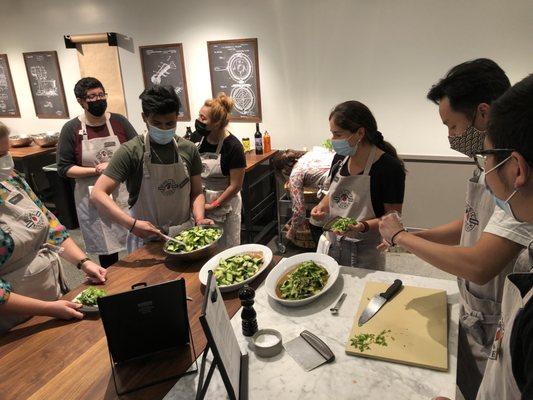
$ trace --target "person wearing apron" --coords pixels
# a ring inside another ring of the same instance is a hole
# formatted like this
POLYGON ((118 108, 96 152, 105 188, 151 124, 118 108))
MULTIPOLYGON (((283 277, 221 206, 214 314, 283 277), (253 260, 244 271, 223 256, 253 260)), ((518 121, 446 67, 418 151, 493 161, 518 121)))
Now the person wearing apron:
POLYGON ((332 220, 337 217, 348 217, 356 219, 358 223, 351 227, 350 237, 328 231, 323 234, 319 241, 317 252, 328 254, 337 260, 340 265, 376 269, 384 269, 386 256, 377 249, 382 239, 377 228, 379 219, 385 212, 394 211, 401 212, 403 200, 405 177, 402 162, 397 158, 394 148, 384 140, 382 135, 377 129, 377 124, 370 110, 360 102, 348 101, 335 107, 330 116, 330 129, 333 135, 332 144, 337 155, 333 160, 328 193, 316 207, 310 212, 315 226, 315 220, 332 220))
POLYGON ((123 145, 113 156, 108 167, 97 181, 91 195, 91 200, 98 209, 99 213, 129 230, 127 238, 127 251, 131 252, 143 246, 148 240, 164 240, 164 235, 174 235, 179 231, 197 224, 210 224, 214 222, 204 216, 205 199, 202 192, 201 179, 201 160, 195 145, 182 138, 178 137, 175 133, 179 110, 179 100, 173 88, 157 85, 141 93, 143 119, 147 125, 147 132, 123 145), (117 189, 121 182, 125 182, 128 189, 130 210, 126 212, 108 196, 117 189))
MULTIPOLYGON (((104 89, 99 81, 93 78, 84 78, 76 84, 75 91, 79 103, 84 109, 84 113, 74 121, 69 121, 62 130, 57 158, 58 158, 59 173, 67 177, 74 178, 76 182, 74 193, 77 215, 87 253, 99 255, 101 265, 106 267, 118 261, 118 252, 125 250, 127 230, 123 227, 98 214, 96 207, 90 201, 90 194, 97 179, 107 166, 112 156, 124 142, 136 136, 136 132, 122 116, 105 112, 107 105, 104 89), (116 134, 113 125, 119 130, 120 136, 116 134), (80 127, 74 134, 75 128, 80 127), (76 147, 72 148, 72 142, 76 147)), ((128 194, 125 185, 120 185, 112 194, 113 199, 122 209, 127 210, 128 194)))
POLYGON ((69 290, 64 277, 63 268, 57 253, 61 252, 68 261, 76 263, 95 282, 105 282, 106 271, 90 261, 69 237, 65 229, 37 198, 22 177, 13 171, 13 161, 7 150, 10 146, 6 136, 1 137, 5 126, 0 123, 0 154, 6 153, 0 157, 0 237, 0 290, 0 335, 33 315, 45 315, 62 318, 82 317, 81 313, 74 310, 79 307, 70 302, 56 300, 69 290), (49 243, 51 235, 62 237, 54 241, 54 245, 49 243))
MULTIPOLYGON (((482 377, 500 317, 501 301, 505 277, 515 268, 518 257, 530 240, 527 224, 522 224, 494 207, 494 199, 485 186, 485 175, 483 167, 478 160, 478 166, 467 186, 465 213, 463 219, 443 226, 413 234, 406 232, 399 216, 391 214, 383 217, 379 227, 384 241, 380 248, 397 244, 436 267, 457 276, 460 293, 460 320, 457 383, 466 400, 475 399, 482 377)), ((449 127, 449 141, 452 149, 477 160, 476 154, 482 149, 488 123, 489 112, 493 110, 489 103, 478 103, 470 97, 465 100, 461 96, 467 96, 462 89, 466 80, 473 84, 469 86, 488 101, 494 100, 509 87, 509 81, 504 72, 491 60, 479 59, 454 67, 446 78, 430 90, 428 97, 437 103, 442 120, 449 127), (454 103, 471 105, 472 114, 453 108, 454 103)))
POLYGON ((196 141, 202 161, 202 181, 206 202, 206 217, 212 219, 217 224, 223 227, 224 233, 219 243, 222 248, 228 248, 240 245, 242 201, 240 191, 244 178, 246 162, 243 146, 238 139, 226 130, 234 101, 222 93, 215 98, 207 100, 199 113, 199 117, 195 123, 196 132, 192 135, 192 140, 196 141), (212 148, 216 142, 216 149, 212 148))

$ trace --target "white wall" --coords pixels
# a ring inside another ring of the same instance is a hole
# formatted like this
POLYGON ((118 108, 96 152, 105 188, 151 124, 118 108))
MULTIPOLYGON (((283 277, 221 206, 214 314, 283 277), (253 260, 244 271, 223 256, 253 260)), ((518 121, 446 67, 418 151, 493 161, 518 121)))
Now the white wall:
MULTIPOLYGON (((36 119, 21 52, 57 49, 71 117, 80 111, 71 89, 79 78, 76 51, 64 47, 62 35, 112 31, 131 36, 134 42, 134 54, 120 48, 120 53, 129 118, 138 130, 143 128, 138 97, 143 88, 138 45, 183 42, 191 109, 194 116, 204 100, 211 95, 206 40, 258 37, 263 115, 263 126, 273 134, 273 147, 280 148, 309 146, 322 142, 328 135, 327 115, 336 103, 349 99, 360 99, 372 109, 385 136, 404 154, 457 156, 448 147, 446 132, 439 121, 436 107, 424 99, 428 88, 452 66, 465 60, 483 56, 492 58, 504 68, 513 83, 533 71, 533 2, 529 0, 446 0, 329 0, 151 0, 2 0, 2 12, 0 16, 0 52, 8 54, 22 115, 21 119, 3 119, 14 131, 31 133, 60 128, 64 121, 36 119)), ((239 123, 230 128, 238 136, 252 135, 254 125, 239 123)), ((180 123, 180 132, 192 123, 180 123)))

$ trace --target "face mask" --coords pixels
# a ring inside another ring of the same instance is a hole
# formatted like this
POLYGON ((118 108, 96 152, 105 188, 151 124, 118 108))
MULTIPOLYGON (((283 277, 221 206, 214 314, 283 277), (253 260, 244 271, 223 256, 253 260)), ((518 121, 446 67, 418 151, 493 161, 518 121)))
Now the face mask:
POLYGON ((0 180, 2 180, 6 179, 11 176, 12 173, 14 168, 14 162, 11 155, 8 153, 3 156, 0 157, 0 180))
POLYGON ((462 134, 457 136, 449 136, 450 148, 472 158, 477 153, 483 149, 483 143, 486 135, 486 131, 481 131, 477 129, 472 125, 462 134))
POLYGON ((207 125, 199 120, 195 120, 195 128, 197 133, 204 137, 209 135, 211 131, 207 129, 207 125))
MULTIPOLYGON (((492 191, 488 185, 485 179, 485 185, 486 189, 490 192, 493 198, 496 205, 500 208, 507 214, 517 221, 520 221, 516 217, 512 210, 511 206, 509 202, 512 197, 517 193, 516 189, 506 198, 508 199, 503 200, 497 197, 492 191)), ((489 170, 485 172, 485 176, 491 172, 492 172, 501 166, 512 157, 508 157, 499 163, 489 170)))
POLYGON ((352 147, 349 143, 348 139, 333 139, 331 141, 333 149, 336 153, 342 156, 351 156, 355 154, 357 150, 358 146, 359 143, 352 147))
POLYGON ((174 137, 176 128, 175 127, 167 130, 163 130, 158 128, 154 126, 148 125, 148 130, 150 138, 155 142, 159 144, 164 145, 170 143, 174 137))
POLYGON ((104 98, 100 100, 92 101, 91 102, 87 102, 87 105, 89 113, 96 117, 100 117, 103 115, 107 108, 107 102, 104 98))

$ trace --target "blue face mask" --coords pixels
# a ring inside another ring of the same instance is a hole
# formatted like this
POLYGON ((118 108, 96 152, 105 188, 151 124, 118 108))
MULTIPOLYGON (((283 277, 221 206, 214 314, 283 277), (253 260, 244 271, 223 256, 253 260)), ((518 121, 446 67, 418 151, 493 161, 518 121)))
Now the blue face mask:
POLYGON ((159 144, 164 145, 170 143, 174 137, 176 128, 175 127, 167 130, 163 130, 154 126, 148 125, 148 132, 151 139, 155 142, 159 144))
POLYGON ((333 149, 336 153, 342 156, 351 156, 355 154, 357 150, 358 146, 359 143, 352 147, 349 143, 348 139, 332 139, 331 141, 333 149))
MULTIPOLYGON (((506 200, 503 200, 497 197, 492 191, 485 180, 485 185, 486 189, 490 192, 493 198, 496 205, 515 220, 520 221, 516 217, 512 210, 511 206, 509 202, 512 197, 517 193, 516 189, 508 196, 506 200)), ((504 160, 489 170, 485 172, 485 176, 491 172, 492 172, 501 166, 512 157, 509 157, 504 160)))

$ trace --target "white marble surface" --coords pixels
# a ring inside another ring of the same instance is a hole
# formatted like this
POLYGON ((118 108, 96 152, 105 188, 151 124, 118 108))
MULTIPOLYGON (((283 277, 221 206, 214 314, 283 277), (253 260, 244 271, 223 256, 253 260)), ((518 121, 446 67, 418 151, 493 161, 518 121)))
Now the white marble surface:
MULTIPOLYGON (((458 301, 458 288, 455 281, 436 279, 378 271, 342 267, 339 279, 329 292, 315 302, 300 308, 287 308, 268 298, 263 285, 257 290, 255 307, 258 317, 259 328, 273 328, 282 333, 284 343, 295 338, 304 328, 318 335, 330 346, 336 357, 332 364, 326 364, 307 373, 284 351, 274 358, 264 359, 257 357, 248 345, 249 339, 242 335, 240 312, 235 315, 232 322, 242 350, 247 350, 250 356, 249 399, 307 399, 311 400, 332 399, 391 399, 428 400, 439 394, 455 400, 459 306, 458 301), (366 281, 391 282, 399 277, 404 284, 446 290, 448 295, 449 311, 449 332, 448 337, 449 371, 443 372, 370 359, 346 355, 345 347, 366 281), (347 297, 337 316, 332 316, 329 310, 343 292, 347 292, 347 297)), ((166 396, 165 400, 191 399, 195 397, 198 374, 182 378, 166 396)), ((221 399, 227 397, 220 375, 216 370, 206 395, 206 399, 221 399)))

